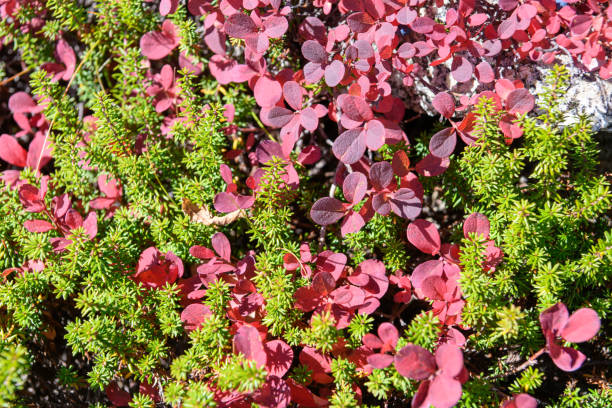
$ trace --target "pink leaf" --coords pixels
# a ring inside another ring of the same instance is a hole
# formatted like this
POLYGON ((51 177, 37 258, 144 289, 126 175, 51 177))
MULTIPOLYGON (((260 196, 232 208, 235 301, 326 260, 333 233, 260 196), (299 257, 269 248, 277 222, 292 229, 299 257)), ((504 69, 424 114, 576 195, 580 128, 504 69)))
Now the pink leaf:
POLYGON ((451 74, 455 80, 461 83, 469 81, 471 79, 473 71, 473 67, 471 63, 465 58, 460 56, 454 56, 451 66, 451 74))
POLYGON ((488 62, 483 61, 476 66, 476 76, 481 83, 489 83, 493 81, 495 76, 492 68, 488 62))
POLYGON ((435 23, 434 20, 429 17, 419 17, 414 20, 410 26, 412 30, 420 34, 427 34, 432 32, 435 23))
POLYGON ((24 226, 28 231, 36 233, 43 233, 52 230, 56 229, 55 228, 52 224, 46 221, 42 220, 29 220, 24 222, 24 226))
POLYGON ((365 195, 367 188, 367 178, 363 173, 355 171, 347 176, 344 181, 342 186, 344 197, 352 204, 356 204, 360 202, 365 195))
POLYGON ((441 373, 445 376, 453 378, 459 374, 463 368, 463 354, 458 346, 446 343, 439 346, 435 354, 435 358, 438 368, 442 370, 441 373))
POLYGON ((149 32, 143 35, 140 40, 140 47, 143 55, 152 60, 156 60, 161 59, 169 55, 178 44, 178 39, 174 34, 175 28, 170 20, 165 20, 162 27, 163 31, 159 32, 155 31, 149 32))
POLYGON ((409 242, 411 243, 421 251, 428 254, 434 255, 440 252, 441 244, 440 236, 437 227, 432 223, 423 219, 418 219, 409 224, 407 231, 407 237, 409 242))
POLYGON ((368 103, 362 98, 357 96, 351 95, 347 95, 339 100, 340 107, 345 115, 350 119, 357 122, 370 121, 373 117, 373 113, 368 103))
POLYGON ((371 120, 366 123, 365 130, 365 142, 367 147, 371 150, 375 151, 379 149, 384 145, 385 139, 385 130, 384 126, 380 121, 376 120, 371 120))
POLYGON ((276 81, 266 76, 263 76, 258 79, 254 87, 254 93, 256 101, 260 107, 271 107, 275 105, 281 98, 282 94, 282 90, 281 86, 278 81, 276 81))
POLYGON ((226 261, 230 262, 231 250, 230 242, 226 236, 223 233, 219 232, 212 236, 211 241, 213 248, 218 255, 226 261))
POLYGON ((9 110, 13 113, 31 113, 37 109, 37 105, 34 101, 30 95, 25 92, 18 92, 10 96, 8 103, 9 110))
POLYGON ((349 165, 355 163, 360 160, 364 153, 366 148, 363 138, 361 134, 362 132, 360 128, 355 129, 351 129, 344 132, 333 143, 332 150, 336 158, 349 165))
POLYGON ((346 71, 344 64, 340 61, 334 60, 326 67, 324 71, 325 79, 326 84, 331 87, 334 87, 340 83, 344 77, 346 71))
POLYGON ((389 366, 394 361, 394 357, 390 355, 386 354, 377 353, 367 357, 367 362, 373 367, 379 369, 383 369, 389 366))
POLYGON ((540 313, 539 319, 542 330, 544 333, 551 332, 557 334, 565 327, 569 318, 569 313, 566 306, 562 303, 557 303, 540 313))
POLYGON ((178 0, 161 0, 159 7, 159 11, 162 16, 165 16, 169 14, 173 14, 176 10, 178 6, 178 0))
POLYGON ((568 372, 574 371, 580 368, 586 359, 586 356, 581 352, 569 347, 561 347, 553 341, 549 345, 549 353, 554 363, 562 370, 568 372))
POLYGON ((498 28, 498 34, 500 39, 503 40, 511 38, 514 34, 517 29, 517 18, 513 15, 501 23, 498 28))
POLYGON ((450 164, 450 160, 446 157, 447 158, 439 158, 431 154, 429 154, 416 164, 416 168, 417 172, 426 177, 430 177, 437 176, 445 172, 450 164))
POLYGON ((383 342, 391 347, 391 350, 394 350, 396 345, 399 338, 399 334, 397 328, 392 324, 387 322, 383 322, 379 327, 377 331, 380 338, 383 342))
POLYGON ((237 38, 244 39, 257 33, 258 28, 252 18, 244 14, 240 13, 236 13, 227 18, 224 26, 224 30, 226 34, 232 37, 237 38))
POLYGON ((601 324, 600 320, 597 314, 593 309, 587 308, 581 308, 573 313, 569 318, 565 326, 559 335, 568 342, 579 343, 587 341, 596 335, 600 328, 601 324))
POLYGON ((283 84, 283 93, 285 101, 295 110, 300 110, 302 107, 303 90, 301 86, 297 82, 293 81, 288 81, 283 84))
POLYGON ((437 111, 445 118, 449 119, 453 116, 455 109, 455 103, 453 97, 449 93, 445 92, 440 92, 433 98, 432 104, 437 111))
POLYGON ((461 397, 462 393, 461 387, 461 383, 453 378, 442 375, 438 375, 434 377, 429 386, 428 395, 428 402, 438 408, 450 408, 455 406, 461 397))
POLYGON ((281 378, 286 374, 290 367, 291 367, 294 355, 292 348, 283 341, 281 340, 273 340, 268 342, 263 346, 267 357, 266 368, 269 374, 281 378))
POLYGON ((303 56, 309 61, 314 63, 321 64, 326 63, 328 55, 323 46, 319 42, 312 40, 307 40, 302 44, 301 49, 303 56))
POLYGON ((234 348, 237 353, 241 353, 248 359, 255 361, 258 366, 265 366, 267 358, 258 330, 253 326, 245 324, 238 329, 234 337, 234 348))
POLYGON ((225 192, 221 192, 215 195, 214 202, 214 208, 218 211, 224 213, 230 213, 239 209, 239 207, 235 197, 233 194, 225 192))
POLYGON ((467 239, 469 233, 475 233, 480 235, 485 238, 488 238, 490 233, 490 225, 489 221, 486 216, 480 213, 473 213, 464 221, 463 228, 464 235, 467 239))

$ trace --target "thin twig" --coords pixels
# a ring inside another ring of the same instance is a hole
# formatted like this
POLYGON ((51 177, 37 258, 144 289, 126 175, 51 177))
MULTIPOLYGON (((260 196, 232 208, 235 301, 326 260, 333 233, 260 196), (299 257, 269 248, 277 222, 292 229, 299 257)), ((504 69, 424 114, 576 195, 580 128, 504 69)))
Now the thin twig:
POLYGON ((3 86, 7 84, 25 74, 26 74, 31 71, 31 68, 26 68, 20 72, 0 82, 0 86, 3 86))

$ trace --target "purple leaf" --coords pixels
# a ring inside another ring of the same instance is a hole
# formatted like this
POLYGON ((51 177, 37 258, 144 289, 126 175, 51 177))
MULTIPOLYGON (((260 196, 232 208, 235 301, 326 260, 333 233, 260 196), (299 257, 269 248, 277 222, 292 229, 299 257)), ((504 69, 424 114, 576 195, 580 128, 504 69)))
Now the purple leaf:
POLYGON ((325 197, 316 201, 313 205, 310 211, 310 215, 314 222, 322 226, 330 225, 340 220, 344 215, 346 211, 345 205, 340 201, 332 197, 325 197))
POLYGON ((413 190, 406 188, 400 188, 400 189, 389 195, 389 203, 392 211, 399 216, 406 219, 415 219, 420 215, 422 207, 422 203, 413 190))
POLYGON ((367 190, 367 178, 363 173, 355 171, 347 176, 344 181, 342 187, 344 196, 350 203, 354 205, 360 202, 363 198, 367 190))
POLYGON ((349 165, 355 163, 361 159, 366 149, 362 134, 362 130, 360 128, 352 129, 343 132, 333 143, 332 150, 336 158, 349 165))
POLYGON ((385 161, 375 163, 371 166, 369 174, 371 182, 376 190, 382 190, 390 184, 393 180, 393 170, 391 164, 385 161))
POLYGON ((526 114, 534 108, 535 104, 535 100, 534 96, 530 94, 528 90, 524 88, 518 88, 509 93, 506 100, 506 106, 509 113, 514 114, 526 114))
POLYGON ((457 138, 454 128, 446 128, 433 135, 430 141, 429 145, 429 149, 431 154, 439 158, 446 158, 450 156, 453 152, 456 146, 457 138))

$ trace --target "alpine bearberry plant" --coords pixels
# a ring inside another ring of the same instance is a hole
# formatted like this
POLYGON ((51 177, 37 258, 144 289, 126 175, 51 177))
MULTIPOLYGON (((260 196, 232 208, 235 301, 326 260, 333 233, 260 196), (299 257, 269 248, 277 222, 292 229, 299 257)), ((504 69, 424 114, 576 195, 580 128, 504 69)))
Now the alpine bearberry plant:
POLYGON ((573 76, 606 81, 612 76, 612 5, 606 0, 556 2, 551 0, 450 1, 342 0, 289 1, 273 0, 109 0, 89 2, 46 0, 0 0, 0 325, 0 406, 57 407, 406 407, 612 407, 610 381, 612 245, 610 185, 588 117, 571 118, 559 107, 573 76), (421 113, 436 112, 441 124, 421 113), (550 73, 539 79, 541 66, 550 73))

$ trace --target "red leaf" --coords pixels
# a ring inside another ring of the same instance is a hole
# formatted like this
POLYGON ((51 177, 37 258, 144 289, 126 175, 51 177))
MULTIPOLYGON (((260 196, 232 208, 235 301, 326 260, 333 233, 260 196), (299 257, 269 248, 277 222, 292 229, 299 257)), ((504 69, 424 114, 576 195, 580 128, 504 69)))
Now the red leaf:
POLYGON ((56 229, 55 228, 52 224, 46 221, 42 220, 29 220, 24 222, 24 226, 28 231, 36 233, 43 233, 52 230, 56 229))
POLYGON ((381 161, 383 162, 378 162, 372 165, 369 172, 370 180, 376 190, 381 190, 388 186, 393 180, 393 170, 391 164, 385 161, 381 161))
POLYGON ((13 136, 6 134, 0 135, 0 159, 5 161, 12 165, 19 167, 25 167, 27 162, 27 153, 13 136))
POLYGON ((345 205, 338 200, 332 197, 324 197, 314 203, 310 211, 310 215, 314 222, 322 226, 330 225, 340 220, 344 215, 346 211, 345 205))
POLYGON ((362 12, 358 12, 350 15, 347 19, 347 23, 352 32, 358 33, 362 33, 367 31, 371 26, 375 24, 374 20, 368 13, 362 12))
POLYGON ((571 21, 570 26, 570 30, 573 35, 577 36, 581 36, 585 34, 590 30, 592 23, 593 18, 589 15, 583 14, 579 14, 574 17, 571 21))
POLYGON ((501 408, 537 408, 537 400, 533 397, 528 394, 523 393, 515 396, 511 399, 507 401, 503 404, 501 408))
POLYGON ((204 322, 208 317, 212 315, 210 308, 206 305, 198 303, 194 303, 189 305, 182 311, 181 316, 181 320, 184 324, 186 330, 189 331, 198 329, 204 322))
POLYGON ((441 239, 437 227, 432 223, 423 219, 418 219, 409 224, 407 231, 407 237, 409 242, 411 243, 421 251, 428 254, 434 255, 440 252, 441 244, 441 239))
POLYGON ((189 253, 193 256, 199 259, 203 259, 203 260, 215 258, 216 256, 214 252, 210 249, 202 246, 197 245, 194 245, 189 249, 189 253))
POLYGON ((395 356, 395 366, 399 374, 405 377, 417 380, 422 380, 427 378, 436 371, 436 365, 434 357, 429 351, 419 346, 413 344, 409 344, 401 349, 395 356))
POLYGON ((400 177, 404 177, 409 174, 410 168, 410 161, 406 153, 402 150, 398 150, 394 155, 392 161, 392 167, 395 174, 400 177))
POLYGON ((266 369, 270 375, 276 376, 280 378, 284 376, 292 365, 294 354, 292 349, 288 344, 281 340, 274 340, 267 342, 264 346, 264 350, 267 356, 266 369))
POLYGON ((441 158, 446 158, 450 156, 453 152, 456 146, 457 138, 454 128, 447 128, 440 131, 433 135, 430 141, 429 145, 429 149, 432 155, 441 158))
POLYGON ((383 369, 389 366, 394 361, 394 357, 390 355, 386 354, 377 353, 367 357, 367 362, 373 367, 379 369, 383 369))
POLYGON ((355 129, 351 129, 344 132, 333 143, 332 150, 336 158, 345 163, 350 165, 359 161, 365 152, 366 148, 362 135, 362 130, 359 128, 355 129))
POLYGON ((105 390, 106 395, 112 404, 118 407, 128 406, 128 405, 132 400, 131 395, 127 392, 123 390, 119 389, 118 384, 114 381, 106 387, 105 390))
POLYGON ((449 93, 445 92, 440 92, 433 98, 432 104, 437 111, 443 116, 448 119, 452 117, 455 111, 455 103, 453 97, 449 93))

